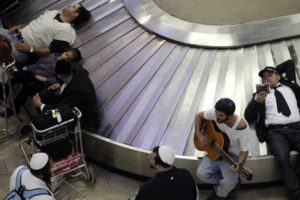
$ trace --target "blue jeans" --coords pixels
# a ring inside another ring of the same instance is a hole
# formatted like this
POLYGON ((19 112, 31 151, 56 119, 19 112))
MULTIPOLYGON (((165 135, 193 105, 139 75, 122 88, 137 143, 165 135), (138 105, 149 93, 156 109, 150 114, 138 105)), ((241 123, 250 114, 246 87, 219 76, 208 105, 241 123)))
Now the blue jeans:
POLYGON ((292 165, 290 161, 290 151, 293 150, 300 152, 300 127, 298 128, 273 128, 268 130, 267 140, 267 144, 268 144, 272 153, 279 162, 281 169, 283 173, 283 178, 288 190, 288 192, 293 192, 295 190, 300 190, 299 183, 297 179, 296 172, 292 165))
POLYGON ((29 60, 28 59, 27 53, 17 50, 15 47, 16 44, 21 41, 17 36, 15 33, 10 34, 7 29, 0 28, 0 34, 6 37, 11 43, 12 47, 12 51, 14 58, 17 63, 25 63, 29 60))
MULTIPOLYGON (((238 182, 239 174, 238 172, 234 172, 230 170, 230 165, 227 161, 223 160, 211 160, 209 157, 205 156, 202 160, 197 170, 197 175, 200 180, 207 183, 212 184, 214 185, 214 189, 217 195, 221 197, 227 197, 230 192, 234 189, 238 182)), ((231 155, 231 157, 235 160, 237 160, 237 156, 231 155)))

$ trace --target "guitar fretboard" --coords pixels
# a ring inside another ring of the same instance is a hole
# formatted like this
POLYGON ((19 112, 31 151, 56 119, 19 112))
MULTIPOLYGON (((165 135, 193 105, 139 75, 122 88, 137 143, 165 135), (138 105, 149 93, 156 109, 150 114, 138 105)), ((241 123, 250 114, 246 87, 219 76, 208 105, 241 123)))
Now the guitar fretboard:
POLYGON ((219 152, 223 158, 224 159, 227 161, 231 164, 236 165, 236 162, 222 149, 215 141, 212 146, 213 146, 213 148, 219 152))

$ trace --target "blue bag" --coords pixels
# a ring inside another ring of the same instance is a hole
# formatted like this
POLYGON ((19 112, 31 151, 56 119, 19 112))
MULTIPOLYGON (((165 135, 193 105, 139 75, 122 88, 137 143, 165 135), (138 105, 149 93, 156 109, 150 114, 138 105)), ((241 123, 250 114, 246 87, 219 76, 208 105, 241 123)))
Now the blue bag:
POLYGON ((35 196, 40 195, 46 194, 47 195, 51 195, 49 191, 45 189, 41 188, 39 188, 31 190, 26 190, 22 184, 21 185, 21 180, 23 172, 26 170, 26 167, 24 167, 20 169, 17 174, 16 179, 15 189, 10 192, 4 199, 5 200, 24 200, 29 199, 35 196))

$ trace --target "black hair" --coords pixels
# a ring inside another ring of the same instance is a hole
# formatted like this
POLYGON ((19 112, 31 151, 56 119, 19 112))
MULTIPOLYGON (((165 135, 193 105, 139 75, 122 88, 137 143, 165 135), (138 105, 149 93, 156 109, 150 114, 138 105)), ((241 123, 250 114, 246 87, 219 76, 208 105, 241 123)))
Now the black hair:
POLYGON ((91 15, 90 11, 87 10, 83 5, 79 4, 80 6, 77 11, 78 12, 78 16, 74 19, 72 23, 76 26, 78 26, 78 25, 91 19, 91 15))
POLYGON ((218 100, 215 105, 215 109, 218 111, 223 112, 228 116, 233 114, 235 111, 235 104, 231 99, 227 98, 222 98, 218 100))
POLYGON ((56 62, 55 69, 55 73, 58 75, 67 75, 72 74, 73 70, 72 72, 72 68, 70 62, 68 62, 64 60, 59 60, 56 62))
POLYGON ((152 151, 155 153, 156 153, 156 155, 154 159, 155 163, 156 164, 160 165, 165 168, 170 168, 168 167, 172 166, 162 161, 159 155, 158 149, 159 151, 159 146, 155 146, 157 147, 154 147, 152 151))
POLYGON ((81 60, 82 58, 81 53, 78 48, 72 48, 67 51, 71 51, 71 52, 73 56, 73 57, 72 61, 77 62, 81 60))
POLYGON ((50 162, 48 161, 46 165, 42 168, 38 170, 35 170, 30 167, 30 170, 31 174, 37 177, 40 176, 42 176, 44 181, 47 183, 50 183, 51 175, 50 166, 50 162))

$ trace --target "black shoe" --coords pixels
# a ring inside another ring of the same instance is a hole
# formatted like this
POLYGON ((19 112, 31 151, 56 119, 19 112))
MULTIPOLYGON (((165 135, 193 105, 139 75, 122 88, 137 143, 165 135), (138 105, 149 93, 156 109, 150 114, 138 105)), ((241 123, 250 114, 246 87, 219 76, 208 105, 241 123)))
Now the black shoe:
POLYGON ((23 137, 27 136, 33 132, 32 125, 31 127, 30 123, 26 122, 22 122, 18 127, 16 131, 17 136, 19 137, 23 137))
MULTIPOLYGON (((14 115, 14 112, 12 108, 8 107, 6 110, 6 117, 8 118, 14 115)), ((0 113, 0 117, 6 118, 5 117, 5 111, 1 111, 0 113)))

